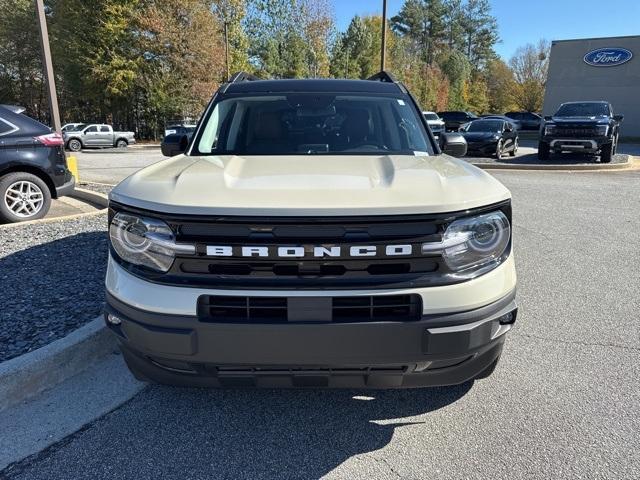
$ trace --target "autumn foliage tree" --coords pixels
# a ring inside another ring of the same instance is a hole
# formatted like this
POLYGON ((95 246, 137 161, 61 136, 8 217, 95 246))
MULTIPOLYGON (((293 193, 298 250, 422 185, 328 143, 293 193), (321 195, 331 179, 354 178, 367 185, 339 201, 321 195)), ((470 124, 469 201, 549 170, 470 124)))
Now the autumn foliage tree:
MULTIPOLYGON (((244 70, 264 78, 334 77, 365 78, 379 71, 382 21, 381 15, 354 15, 344 32, 336 32, 333 0, 92 0, 45 0, 61 112, 64 121, 110 122, 117 128, 134 129, 140 138, 158 138, 169 119, 197 118, 226 73, 223 31, 227 26, 230 72, 244 70)), ((538 111, 541 107, 546 79, 549 46, 547 42, 520 48, 507 64, 494 53, 498 38, 497 22, 487 0, 404 0, 400 10, 385 23, 387 34, 386 68, 394 72, 411 90, 423 108, 434 110, 453 109, 500 113, 513 108, 538 111)), ((46 122, 48 114, 33 0, 0 1, 0 103, 24 104, 29 114, 46 122)))
POLYGON ((514 85, 512 89, 512 97, 515 104, 521 109, 527 111, 540 111, 542 108, 549 61, 550 43, 545 40, 540 40, 537 45, 529 44, 519 48, 509 62, 514 78, 514 85))

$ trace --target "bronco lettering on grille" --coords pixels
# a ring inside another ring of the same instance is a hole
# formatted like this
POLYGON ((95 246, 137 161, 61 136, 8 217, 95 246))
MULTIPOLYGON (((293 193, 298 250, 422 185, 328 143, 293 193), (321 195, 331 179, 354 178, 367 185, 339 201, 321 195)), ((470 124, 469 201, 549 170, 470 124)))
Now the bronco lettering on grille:
POLYGON ((413 245, 409 244, 404 244, 400 245, 386 245, 382 246, 368 245, 358 245, 346 247, 336 246, 267 246, 246 246, 236 247, 220 245, 206 245, 206 255, 217 257, 266 257, 293 258, 312 257, 316 258, 333 257, 364 257, 381 255, 390 256, 405 256, 413 254, 413 245))

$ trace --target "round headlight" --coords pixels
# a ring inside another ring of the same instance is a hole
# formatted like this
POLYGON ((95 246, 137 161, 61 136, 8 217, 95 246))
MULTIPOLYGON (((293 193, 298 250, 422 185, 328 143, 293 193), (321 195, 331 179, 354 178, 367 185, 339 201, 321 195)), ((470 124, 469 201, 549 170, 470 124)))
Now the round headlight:
POLYGON ((162 272, 167 272, 175 260, 176 247, 174 235, 169 226, 160 220, 123 213, 117 213, 112 219, 109 229, 109 234, 112 247, 121 259, 132 264, 143 266, 162 272))
POLYGON ((496 264, 500 262, 503 255, 509 244, 510 236, 510 223, 502 211, 498 211, 473 217, 460 219, 451 223, 443 235, 443 246, 442 255, 448 267, 455 271, 462 271, 473 268, 478 269, 491 264, 496 264))

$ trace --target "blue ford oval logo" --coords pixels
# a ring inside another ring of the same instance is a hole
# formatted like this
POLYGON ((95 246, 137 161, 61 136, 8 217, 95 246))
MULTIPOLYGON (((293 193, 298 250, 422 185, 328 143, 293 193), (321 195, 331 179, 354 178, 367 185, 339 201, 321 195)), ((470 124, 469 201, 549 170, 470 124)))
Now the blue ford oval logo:
POLYGON ((600 67, 603 66, 615 66, 623 64, 632 59, 634 53, 624 48, 619 48, 601 48, 591 51, 584 56, 584 62, 592 66, 600 67))

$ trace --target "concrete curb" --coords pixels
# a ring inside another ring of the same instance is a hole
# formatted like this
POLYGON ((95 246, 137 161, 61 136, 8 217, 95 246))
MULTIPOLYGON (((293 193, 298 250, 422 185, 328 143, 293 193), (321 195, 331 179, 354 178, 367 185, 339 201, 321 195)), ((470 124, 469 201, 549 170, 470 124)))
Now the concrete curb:
POLYGON ((160 149, 162 145, 158 144, 136 144, 128 147, 128 148, 135 149, 160 149))
POLYGON ((48 223, 80 218, 95 216, 105 213, 107 210, 108 202, 108 198, 106 195, 96 192, 79 188, 75 188, 73 193, 68 196, 104 207, 94 212, 82 213, 52 218, 46 218, 22 222, 17 223, 3 224, 0 225, 0 230, 5 229, 17 228, 27 225, 48 223))
POLYGON ((108 207, 108 199, 107 195, 97 192, 90 190, 75 187, 74 192, 69 196, 92 203, 96 204, 104 208, 108 207))
POLYGON ((43 392, 82 372, 102 358, 116 350, 116 343, 115 339, 105 326, 103 317, 100 316, 64 337, 36 350, 0 363, 0 411, 16 405, 43 392))
POLYGON ((560 171, 590 171, 619 170, 631 168, 633 167, 632 157, 629 155, 629 159, 623 163, 597 164, 581 164, 577 165, 561 164, 548 165, 544 164, 514 164, 480 163, 473 163, 473 165, 479 168, 487 170, 503 169, 506 170, 537 170, 560 171))

